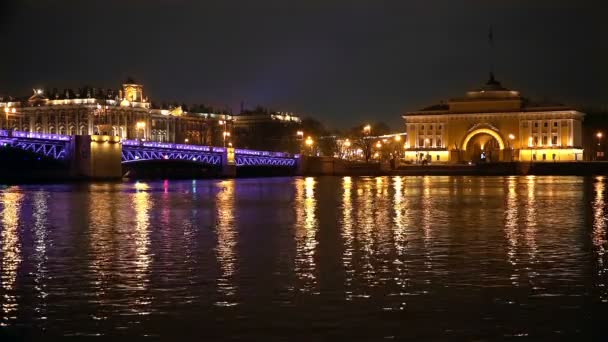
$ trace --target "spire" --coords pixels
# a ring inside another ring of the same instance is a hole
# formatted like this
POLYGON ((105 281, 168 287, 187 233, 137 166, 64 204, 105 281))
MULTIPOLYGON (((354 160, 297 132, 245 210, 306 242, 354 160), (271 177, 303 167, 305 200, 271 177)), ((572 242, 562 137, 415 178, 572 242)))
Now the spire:
POLYGON ((489 52, 489 67, 490 71, 491 79, 493 79, 494 67, 494 38, 493 29, 491 25, 489 28, 488 36, 489 52))

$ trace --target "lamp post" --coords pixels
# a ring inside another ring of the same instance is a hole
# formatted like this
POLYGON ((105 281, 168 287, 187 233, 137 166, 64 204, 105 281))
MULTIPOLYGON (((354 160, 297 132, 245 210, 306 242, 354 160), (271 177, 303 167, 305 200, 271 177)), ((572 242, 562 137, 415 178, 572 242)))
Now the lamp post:
POLYGON ((509 144, 510 150, 510 158, 512 162, 514 160, 514 156, 513 154, 514 150, 513 145, 513 141, 515 138, 516 137, 512 134, 509 134, 508 137, 509 144))
POLYGON ((314 143, 312 138, 309 136, 308 136, 305 142, 308 147, 309 145, 310 149, 310 155, 312 155, 312 147, 314 143))
POLYGON ((223 134, 223 146, 226 147, 226 138, 231 136, 230 132, 226 131, 224 131, 223 134))
POLYGON ((597 140, 597 144, 596 159, 597 160, 599 156, 603 157, 603 153, 600 151, 601 147, 600 148, 601 142, 601 140, 603 136, 603 133, 601 132, 597 132, 596 134, 597 140))
POLYGON ((534 148, 533 142, 533 138, 531 137, 529 137, 529 146, 531 149, 531 155, 530 160, 532 163, 533 159, 533 155, 534 151, 533 146, 534 148))
POLYGON ((298 130, 296 133, 296 136, 299 153, 302 153, 303 147, 302 145, 304 133, 302 130, 298 130))
MULTIPOLYGON (((345 150, 344 155, 344 157, 348 157, 349 151, 351 144, 350 140, 347 138, 344 143, 345 150)), ((349 158, 345 158, 343 159, 347 159, 349 158)))

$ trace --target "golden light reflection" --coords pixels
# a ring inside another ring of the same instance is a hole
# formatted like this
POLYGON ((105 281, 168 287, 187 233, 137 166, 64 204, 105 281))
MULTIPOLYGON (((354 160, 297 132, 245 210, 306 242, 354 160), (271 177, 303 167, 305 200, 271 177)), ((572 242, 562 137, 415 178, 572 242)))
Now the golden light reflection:
MULTIPOLYGON (((526 212, 524 233, 524 237, 528 252, 530 264, 535 264, 537 261, 537 256, 538 248, 536 240, 537 228, 537 214, 536 191, 536 186, 537 178, 534 176, 527 176, 527 189, 526 212)), ((537 276, 537 272, 531 269, 528 271, 528 277, 531 281, 537 276)))
POLYGON ((220 190, 217 196, 217 229, 216 227, 217 240, 216 255, 219 267, 220 274, 217 280, 217 288, 221 298, 214 304, 218 306, 233 306, 238 304, 236 297, 238 288, 235 279, 237 268, 237 254, 236 250, 237 244, 237 234, 235 230, 235 180, 224 180, 218 184, 220 190))
POLYGON ((308 177, 303 180, 296 181, 296 207, 298 208, 296 212, 296 230, 295 234, 296 242, 296 249, 295 272, 297 277, 301 283, 300 290, 304 292, 309 292, 314 290, 317 286, 316 271, 316 266, 314 258, 317 244, 316 237, 316 233, 318 229, 318 223, 316 215, 316 208, 317 202, 315 196, 315 192, 316 180, 312 177, 308 177))
POLYGON ((2 244, 2 271, 0 277, 2 289, 4 293, 2 304, 2 321, 0 321, 0 325, 5 326, 10 325, 10 321, 15 321, 18 307, 17 296, 15 293, 16 287, 17 272, 22 261, 21 254, 21 244, 19 236, 19 218, 23 196, 18 187, 12 187, 7 189, 0 194, 0 203, 2 207, 1 217, 2 229, 0 236, 2 244))
MULTIPOLYGON (((126 250, 126 248, 113 249, 114 222, 111 218, 112 207, 113 203, 109 190, 104 186, 92 184, 89 191, 91 195, 89 198, 88 211, 90 214, 90 224, 89 222, 90 235, 89 239, 90 259, 89 270, 92 275, 92 290, 95 296, 93 300, 100 306, 92 318, 96 320, 101 320, 106 319, 112 314, 111 310, 108 310, 103 306, 110 301, 107 295, 112 282, 112 271, 111 266, 114 260, 114 257, 117 251, 119 258, 126 250)), ((120 259, 122 267, 125 259, 120 259)))
POLYGON ((606 188, 605 184, 606 178, 603 176, 599 176, 595 178, 594 187, 595 198, 592 205, 593 215, 593 230, 592 239, 597 255, 597 264, 600 292, 600 300, 605 303, 608 302, 608 290, 607 285, 604 280, 608 274, 608 268, 606 264, 606 254, 608 245, 606 227, 606 207, 605 192, 606 188))
MULTIPOLYGON (((360 254, 360 260, 357 260, 361 268, 355 273, 360 276, 367 287, 372 287, 376 285, 377 277, 376 267, 373 262, 375 239, 375 229, 377 225, 374 215, 375 200, 373 192, 374 185, 371 178, 365 178, 361 180, 364 183, 358 187, 357 198, 356 222, 359 223, 355 233, 355 243, 359 246, 358 251, 360 254)), ((367 299, 370 295, 365 287, 361 286, 359 290, 364 292, 355 296, 367 299)))
POLYGON ((517 259, 518 237, 518 222, 519 218, 518 211, 517 184, 517 177, 508 177, 507 184, 506 205, 504 223, 506 239, 507 239, 507 260, 515 269, 510 278, 514 286, 519 285, 519 276, 517 272, 518 258, 517 259))
POLYGON ((149 234, 151 201, 148 184, 142 183, 136 183, 136 188, 137 190, 133 197, 133 206, 135 210, 135 216, 136 222, 134 234, 135 252, 135 268, 136 274, 140 281, 140 290, 147 289, 148 277, 147 277, 151 261, 149 249, 150 243, 149 234))
POLYGON ((352 187, 352 181, 351 177, 344 177, 342 181, 343 190, 342 203, 343 214, 342 225, 342 236, 344 243, 344 248, 342 257, 342 261, 345 273, 345 296, 347 300, 352 300, 353 291, 352 289, 355 270, 353 265, 354 249, 353 214, 352 195, 351 191, 352 187))
POLYGON ((430 271, 433 266, 433 260, 432 256, 430 252, 433 237, 432 236, 432 230, 431 226, 433 205, 431 196, 430 191, 431 185, 431 179, 428 175, 423 178, 423 186, 421 208, 422 206, 422 220, 421 220, 423 232, 423 238, 425 250, 425 265, 430 271))
POLYGON ((48 276, 47 267, 47 239, 48 233, 47 228, 48 224, 47 220, 48 214, 48 193, 41 191, 36 191, 33 196, 33 226, 34 250, 33 254, 34 264, 34 275, 33 273, 34 288, 38 300, 35 304, 34 310, 39 319, 47 319, 46 314, 46 299, 48 295, 47 288, 47 280, 48 276))
MULTIPOLYGON (((408 208, 408 203, 404 203, 404 196, 403 191, 404 187, 402 177, 396 175, 393 179, 393 186, 394 190, 393 207, 394 212, 393 219, 394 226, 393 231, 393 236, 394 246, 396 254, 396 258, 393 262, 397 276, 395 281, 400 290, 399 296, 405 297, 407 293, 408 280, 406 276, 407 271, 406 256, 406 247, 407 241, 406 230, 407 226, 404 220, 409 216, 405 212, 408 208)), ((405 302, 399 302, 397 309, 400 310, 405 310, 405 302)))

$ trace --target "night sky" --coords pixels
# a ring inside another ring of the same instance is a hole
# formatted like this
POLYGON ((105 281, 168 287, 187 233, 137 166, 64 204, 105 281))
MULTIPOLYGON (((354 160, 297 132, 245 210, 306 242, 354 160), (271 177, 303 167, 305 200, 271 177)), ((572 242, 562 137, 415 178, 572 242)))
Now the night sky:
POLYGON ((488 78, 488 27, 494 30, 496 77, 506 86, 522 91, 525 96, 540 100, 546 99, 579 106, 603 106, 608 104, 608 19, 600 1, 460 1, 452 0, 350 1, 180 0, 108 0, 102 1, 0 0, 0 94, 28 95, 33 87, 60 88, 90 86, 116 89, 129 75, 144 84, 147 95, 155 102, 172 101, 229 106, 237 113, 242 100, 249 108, 259 104, 278 110, 296 112, 304 116, 312 116, 331 126, 343 128, 371 120, 383 120, 399 129, 400 114, 456 96, 482 85, 488 78))

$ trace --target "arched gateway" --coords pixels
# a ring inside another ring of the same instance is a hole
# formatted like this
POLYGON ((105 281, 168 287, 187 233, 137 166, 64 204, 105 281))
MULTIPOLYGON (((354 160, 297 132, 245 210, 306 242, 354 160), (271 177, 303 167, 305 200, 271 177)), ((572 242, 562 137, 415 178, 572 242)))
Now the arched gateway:
POLYGON ((403 117, 406 126, 405 157, 407 161, 418 162, 425 160, 435 163, 478 161, 494 162, 503 161, 549 161, 554 162, 579 160, 582 153, 582 134, 581 125, 584 114, 572 108, 560 105, 546 104, 538 105, 521 97, 518 91, 506 89, 491 74, 488 82, 480 89, 467 92, 465 97, 457 98, 413 112, 406 113, 403 117))
POLYGON ((504 160, 502 151, 506 148, 504 142, 499 132, 491 128, 483 127, 485 128, 476 128, 469 131, 466 135, 462 143, 462 151, 461 160, 465 161, 484 162, 495 162, 504 160))

